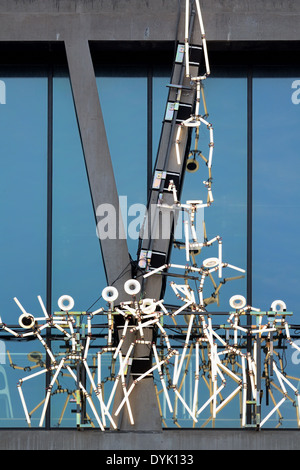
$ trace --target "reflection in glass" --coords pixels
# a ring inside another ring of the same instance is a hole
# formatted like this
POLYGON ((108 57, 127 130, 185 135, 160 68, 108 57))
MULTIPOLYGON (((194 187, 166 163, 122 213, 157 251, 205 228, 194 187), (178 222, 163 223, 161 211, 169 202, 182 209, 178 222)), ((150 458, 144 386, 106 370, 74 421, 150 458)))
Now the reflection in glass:
MULTIPOLYGON (((269 310, 274 300, 284 300, 288 312, 293 312, 293 316, 288 318, 289 325, 299 323, 298 276, 298 267, 300 256, 298 239, 300 199, 298 176, 300 170, 299 155, 299 138, 300 110, 296 99, 297 89, 293 88, 296 78, 291 76, 283 78, 255 78, 253 82, 253 304, 263 310, 269 310)), ((276 362, 279 369, 299 389, 299 381, 292 378, 299 377, 299 352, 289 346, 286 341, 277 341, 275 353, 276 362)), ((293 402, 293 392, 288 388, 289 397, 273 417, 266 427, 297 427, 293 402)), ((274 397, 277 403, 283 396, 275 390, 274 397)), ((291 328, 291 335, 296 332, 291 328)))

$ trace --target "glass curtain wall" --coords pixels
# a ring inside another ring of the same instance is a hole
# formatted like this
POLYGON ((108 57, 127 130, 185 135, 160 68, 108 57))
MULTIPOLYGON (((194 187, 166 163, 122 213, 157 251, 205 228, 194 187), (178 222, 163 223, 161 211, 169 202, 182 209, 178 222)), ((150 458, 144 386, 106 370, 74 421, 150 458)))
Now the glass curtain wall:
MULTIPOLYGON (((253 305, 265 310, 269 310, 273 301, 281 300, 285 303, 288 314, 288 323, 292 339, 299 346, 299 332, 298 327, 300 318, 298 292, 300 251, 299 249, 298 234, 300 219, 300 196, 298 179, 300 171, 299 148, 300 102, 299 98, 300 83, 298 74, 291 70, 278 68, 256 71, 253 80, 253 282, 253 305)), ((279 344, 275 357, 278 368, 296 389, 300 390, 299 374, 300 352, 283 339, 279 344)), ((295 396, 292 388, 286 384, 288 398, 270 420, 269 427, 296 427, 295 410, 295 396)), ((283 396, 276 388, 276 375, 271 378, 271 390, 273 390, 275 403, 279 403, 283 396)), ((264 400, 268 400, 268 390, 265 389, 264 400)))
MULTIPOLYGON (((15 296, 29 313, 41 315, 38 294, 53 312, 58 310, 57 300, 63 293, 74 297, 76 311, 87 311, 99 298, 106 283, 83 154, 68 74, 64 70, 55 68, 53 74, 46 70, 37 70, 31 75, 23 72, 1 69, 0 83, 1 189, 0 213, 2 222, 0 234, 1 261, 0 268, 1 291, 0 314, 2 321, 17 328, 21 311, 14 300, 15 296), (49 135, 48 104, 53 112, 53 128, 49 135), (48 211, 49 181, 51 181, 51 218, 48 211), (51 251, 51 278, 46 260, 51 251), (53 150, 49 156, 49 138, 53 150), (49 101, 49 82, 52 94, 49 101)), ((253 119, 253 179, 247 174, 248 102, 246 74, 228 74, 220 70, 207 80, 205 86, 208 120, 213 125, 215 142, 212 172, 214 203, 204 214, 208 239, 220 234, 223 242, 223 259, 233 265, 247 269, 247 249, 252 248, 252 305, 267 310, 273 300, 280 299, 286 302, 287 310, 293 313, 290 324, 297 325, 299 320, 297 293, 299 250, 297 239, 300 201, 297 179, 299 161, 298 157, 300 82, 297 72, 261 69, 254 74, 252 103, 253 119), (250 208, 247 204, 247 188, 252 187, 252 233, 247 229, 250 208)), ((136 259, 139 230, 147 200, 147 171, 154 165, 167 98, 170 70, 141 67, 107 67, 97 71, 97 83, 117 185, 127 226, 127 242, 132 259, 136 259)), ((45 349, 39 341, 13 340, 6 335, 0 342, 0 427, 28 427, 16 384, 19 379, 46 367, 45 349)), ((74 380, 61 373, 59 380, 59 393, 53 394, 45 425, 49 427, 73 427, 76 402, 74 380)), ((39 376, 24 382, 22 388, 31 414, 33 427, 38 426, 48 377, 43 371, 39 376)), ((203 183, 207 176, 205 164, 199 160, 199 169, 194 173, 186 172, 182 200, 206 198, 203 183)), ((247 277, 227 283, 220 289, 220 302, 211 305, 209 310, 219 315, 230 310, 229 299, 234 294, 247 295, 247 277)), ((278 355, 278 363, 289 376, 298 376, 300 355, 284 343, 278 355)), ((287 401, 269 422, 267 427, 296 427, 296 421, 287 401)), ((214 425, 221 427, 239 427, 239 417, 235 408, 224 407, 214 425)), ((194 370, 190 370, 182 389, 186 397, 191 394, 194 370)), ((178 415, 183 427, 192 427, 193 423, 184 409, 179 407, 178 415)), ((205 154, 209 142, 206 128, 200 130, 200 149, 205 154)), ((177 425, 163 404, 164 424, 169 427, 177 425)), ((172 261, 182 264, 182 251, 172 249, 172 261)), ((209 410, 197 426, 211 426, 209 410)), ((203 251, 200 258, 216 256, 212 246, 208 254, 203 251)), ((56 341, 56 353, 60 354, 64 344, 56 341)), ((167 301, 174 302, 167 291, 167 301)), ((208 385, 202 383, 204 395, 208 385)), ((228 277, 237 275, 228 271, 228 277)))
POLYGON ((299 275, 298 269, 300 250, 298 241, 300 198, 298 179, 300 169, 299 150, 299 129, 300 121, 299 92, 300 82, 295 75, 274 77, 269 73, 264 76, 255 76, 253 82, 253 234, 253 301, 257 304, 269 308, 273 300, 280 299, 286 302, 287 310, 295 312, 295 323, 300 321, 298 294, 297 288, 299 275))
MULTIPOLYGON (((1 189, 0 216, 2 223, 0 234, 1 261, 0 266, 0 313, 3 323, 19 326, 18 321, 22 312, 14 300, 15 297, 26 311, 40 314, 40 306, 37 299, 39 294, 46 303, 47 218, 47 71, 37 70, 32 76, 17 70, 11 71, 1 70, 0 138, 1 146, 1 158, 0 185, 1 189)), ((38 342, 27 340, 13 342, 9 336, 5 340, 1 340, 0 381, 0 427, 21 427, 27 425, 16 385, 19 379, 27 376, 36 368, 38 363, 45 363, 44 349, 38 342)), ((28 399, 28 408, 32 410, 43 399, 45 379, 45 375, 24 383, 22 388, 28 399)), ((33 414, 33 426, 38 424, 33 414)))

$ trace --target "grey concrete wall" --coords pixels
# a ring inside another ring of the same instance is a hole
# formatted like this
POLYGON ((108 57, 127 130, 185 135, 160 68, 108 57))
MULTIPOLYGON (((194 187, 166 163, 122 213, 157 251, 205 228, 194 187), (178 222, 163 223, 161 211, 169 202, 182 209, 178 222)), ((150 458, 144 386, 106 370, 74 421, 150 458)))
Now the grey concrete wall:
POLYGON ((253 430, 215 430, 211 429, 193 430, 166 430, 158 433, 140 432, 114 432, 66 430, 62 431, 58 430, 52 431, 24 430, 13 431, 5 430, 0 430, 0 450, 100 450, 104 451, 141 450, 171 451, 175 452, 199 450, 300 450, 300 432, 284 430, 263 430, 259 431, 253 430))
MULTIPOLYGON (((19 40, 63 40, 73 35, 84 37, 91 40, 162 41, 174 40, 176 28, 177 13, 179 1, 175 0, 0 0, 0 41, 19 40)), ((300 2, 296 0, 202 0, 201 2, 206 31, 208 40, 219 41, 255 40, 268 41, 280 40, 285 41, 300 39, 300 2)), ((181 0, 182 8, 185 0, 181 0)))

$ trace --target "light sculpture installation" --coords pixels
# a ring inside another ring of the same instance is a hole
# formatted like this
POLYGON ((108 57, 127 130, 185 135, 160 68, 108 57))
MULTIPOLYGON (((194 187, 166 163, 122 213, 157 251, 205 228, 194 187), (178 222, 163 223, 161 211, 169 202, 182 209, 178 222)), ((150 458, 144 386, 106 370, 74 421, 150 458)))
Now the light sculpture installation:
MULTIPOLYGON (((27 424, 31 426, 33 412, 42 407, 38 426, 43 426, 50 399, 66 374, 74 383, 74 394, 77 405, 76 426, 97 426, 103 431, 108 428, 117 429, 117 418, 126 408, 131 424, 134 424, 134 407, 131 401, 132 391, 145 377, 154 376, 159 407, 164 401, 175 424, 179 426, 177 414, 179 401, 195 427, 203 414, 209 410, 209 417, 204 425, 215 420, 218 413, 238 397, 240 401, 235 405, 239 412, 241 427, 254 426, 260 430, 276 412, 280 419, 280 406, 289 399, 294 405, 297 423, 300 428, 300 400, 298 390, 299 378, 287 376, 283 371, 276 349, 276 344, 283 333, 290 346, 300 351, 299 345, 292 340, 288 319, 293 314, 286 311, 286 304, 278 299, 273 302, 269 311, 263 311, 248 305, 245 298, 240 295, 231 296, 230 303, 231 310, 226 324, 218 326, 222 333, 217 333, 213 317, 207 310, 207 306, 218 301, 221 286, 227 281, 244 277, 245 270, 223 260, 221 235, 208 240, 205 231, 204 241, 198 241, 195 226, 195 218, 197 211, 207 208, 214 202, 212 191, 212 168, 214 144, 214 134, 212 124, 207 121, 207 113, 200 115, 201 96, 206 107, 203 91, 203 81, 209 77, 210 71, 205 34, 199 0, 194 0, 201 34, 205 66, 205 74, 198 76, 190 76, 189 57, 189 34, 190 0, 185 1, 185 72, 196 92, 194 113, 179 126, 174 143, 176 155, 179 163, 182 153, 180 148, 182 130, 189 127, 195 134, 195 152, 198 144, 200 126, 205 126, 209 133, 209 154, 207 159, 201 152, 201 157, 208 169, 208 179, 203 182, 207 192, 207 202, 196 199, 180 203, 174 181, 170 181, 168 191, 173 194, 173 205, 160 204, 165 208, 183 210, 187 215, 184 224, 184 238, 185 264, 167 263, 142 273, 143 279, 162 274, 171 267, 182 271, 183 284, 170 282, 171 289, 182 305, 172 309, 165 305, 164 299, 145 298, 139 279, 131 279, 125 283, 124 288, 131 300, 118 303, 118 290, 113 286, 104 287, 102 297, 107 305, 92 312, 73 312, 74 300, 69 296, 62 296, 58 301, 59 311, 50 316, 40 296, 38 300, 43 313, 41 317, 30 314, 16 297, 15 300, 22 313, 19 319, 20 326, 26 333, 18 331, 0 321, 1 330, 18 339, 34 338, 40 342, 48 359, 40 364, 40 370, 20 378, 17 385, 27 424), (29 413, 22 385, 46 373, 52 373, 45 397, 38 407, 29 413), (134 379, 130 386, 126 380, 127 370, 133 348, 137 343, 149 346, 152 362, 147 370, 134 379), (63 353, 56 354, 47 343, 41 333, 47 330, 56 331, 65 342, 63 353), (106 344, 98 345, 95 355, 91 351, 95 329, 100 327, 93 323, 95 318, 104 318, 106 344), (204 259, 199 267, 195 260, 195 249, 199 253, 217 243, 217 256, 204 259), (262 382, 265 383, 267 405, 272 400, 272 408, 262 416, 262 382), (170 325, 166 320, 179 329, 183 345, 181 349, 176 346, 170 325), (111 377, 104 377, 103 360, 107 355, 111 359, 111 377), (121 384, 123 396, 114 412, 112 408, 117 388, 121 384), (210 297, 204 298, 204 286, 207 279, 211 281, 214 291, 210 297), (149 341, 144 334, 146 327, 156 331, 156 341, 149 341), (115 335, 115 316, 121 317, 123 321, 120 335, 115 335), (130 333, 137 333, 127 349, 126 355, 122 354, 122 346, 128 339, 130 333), (84 401, 90 406, 91 414, 86 413, 85 425, 81 420, 84 401), (188 398, 181 392, 188 373, 190 378, 188 398), (241 273, 234 277, 223 279, 223 272, 228 269, 241 273), (191 288, 188 281, 191 274, 198 285, 196 290, 191 288), (179 328, 177 321, 180 317, 185 319, 185 326, 179 328), (272 387, 280 393, 280 399, 276 403, 272 387), (250 420, 247 414, 250 408, 255 411, 250 420), (244 324, 244 318, 256 320, 244 324), (214 273, 218 275, 219 285, 214 278, 214 273)), ((70 396, 69 392, 60 419, 61 423, 70 396)))

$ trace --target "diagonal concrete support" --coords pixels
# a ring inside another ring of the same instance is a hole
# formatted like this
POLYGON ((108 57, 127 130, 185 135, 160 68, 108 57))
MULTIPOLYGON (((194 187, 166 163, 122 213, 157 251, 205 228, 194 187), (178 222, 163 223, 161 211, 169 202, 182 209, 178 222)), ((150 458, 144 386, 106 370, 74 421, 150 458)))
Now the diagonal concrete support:
MULTIPOLYGON (((88 42, 79 36, 65 41, 65 45, 75 108, 77 117, 79 130, 83 149, 95 216, 100 205, 111 204, 115 210, 117 225, 117 233, 124 233, 123 223, 119 215, 119 201, 107 139, 103 117, 100 104, 94 70, 88 42)), ((119 300, 123 301, 127 298, 123 288, 124 282, 131 278, 131 269, 126 238, 117 236, 113 239, 109 238, 100 240, 102 253, 108 284, 113 284, 119 291, 119 300)))

